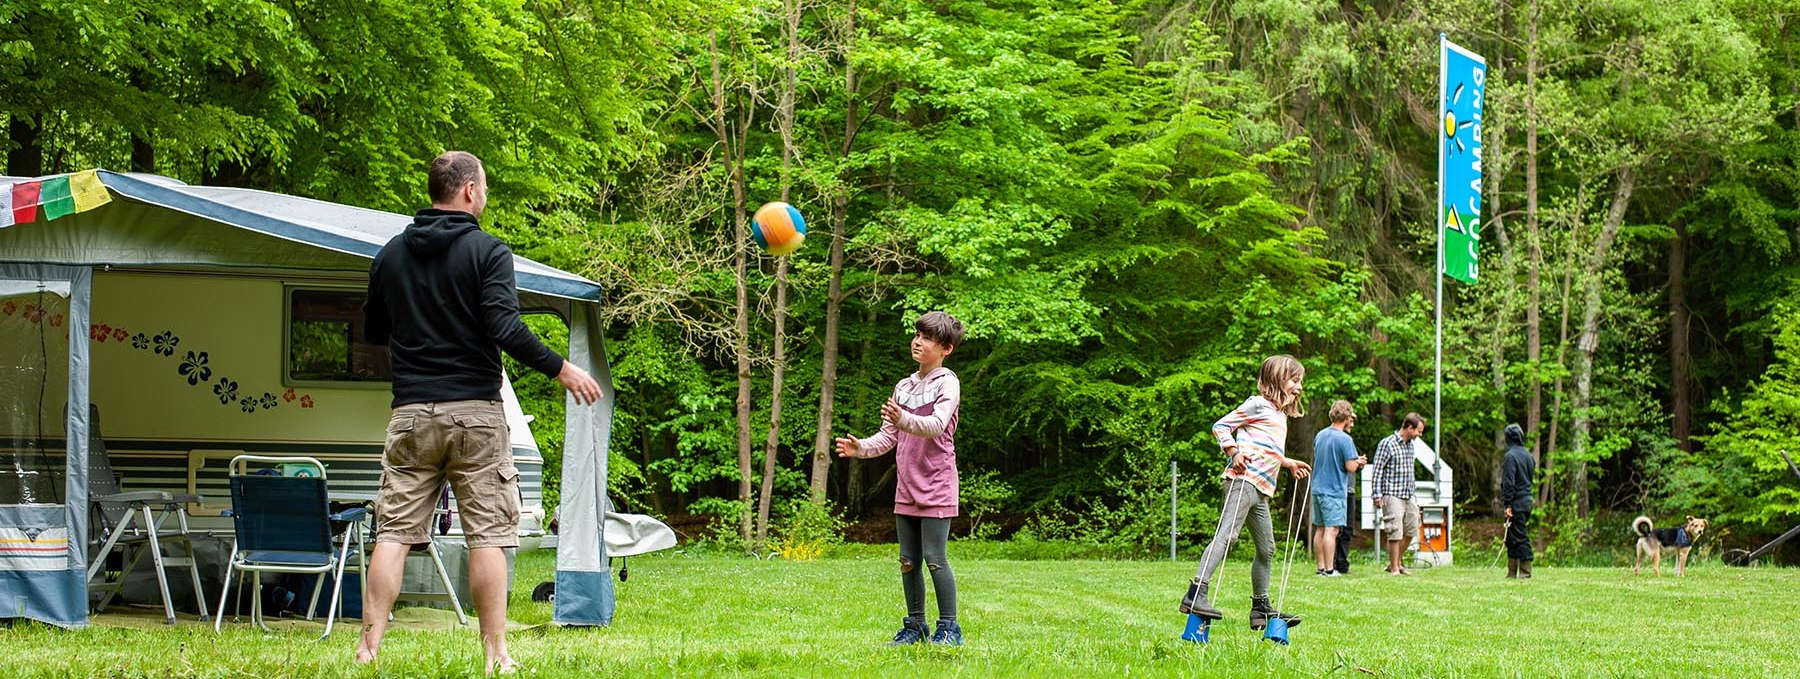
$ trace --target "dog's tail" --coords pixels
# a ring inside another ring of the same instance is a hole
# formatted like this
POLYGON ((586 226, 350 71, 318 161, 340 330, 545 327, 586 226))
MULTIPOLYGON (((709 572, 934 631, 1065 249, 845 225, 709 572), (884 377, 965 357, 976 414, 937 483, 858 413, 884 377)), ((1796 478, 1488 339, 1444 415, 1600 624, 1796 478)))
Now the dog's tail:
POLYGON ((1641 536, 1649 536, 1654 529, 1653 521, 1646 516, 1640 515, 1633 520, 1632 525, 1635 531, 1641 536))

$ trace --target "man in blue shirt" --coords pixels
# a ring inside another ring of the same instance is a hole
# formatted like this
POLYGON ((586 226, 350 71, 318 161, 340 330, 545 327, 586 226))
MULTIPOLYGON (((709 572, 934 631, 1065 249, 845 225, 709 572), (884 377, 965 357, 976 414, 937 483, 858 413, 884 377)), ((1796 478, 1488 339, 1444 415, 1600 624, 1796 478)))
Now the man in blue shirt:
POLYGON ((1359 455, 1348 432, 1356 422, 1352 406, 1347 400, 1337 400, 1329 409, 1330 426, 1318 432, 1314 442, 1314 468, 1312 484, 1312 544, 1319 576, 1334 577, 1341 575, 1334 567, 1337 538, 1341 529, 1347 525, 1348 475, 1367 463, 1367 459, 1359 455))

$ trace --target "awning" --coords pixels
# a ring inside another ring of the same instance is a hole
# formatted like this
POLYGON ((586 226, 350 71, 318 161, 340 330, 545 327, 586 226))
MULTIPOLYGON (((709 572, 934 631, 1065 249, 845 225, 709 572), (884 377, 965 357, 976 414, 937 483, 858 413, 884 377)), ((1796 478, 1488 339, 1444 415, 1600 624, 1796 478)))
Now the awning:
MULTIPOLYGON (((102 170, 97 173, 105 187, 131 201, 196 216, 224 225, 369 261, 413 220, 411 216, 244 188, 192 186, 154 174, 124 174, 102 170)), ((201 256, 198 261, 170 261, 171 256, 194 259, 209 249, 228 250, 232 244, 187 242, 184 247, 168 247, 172 238, 147 238, 162 247, 142 247, 117 229, 122 204, 87 213, 74 214, 52 222, 35 222, 0 230, 0 261, 81 265, 131 265, 214 264, 201 256), (106 214, 114 226, 107 234, 118 242, 96 243, 91 236, 78 243, 68 239, 85 235, 55 227, 76 227, 91 220, 90 214, 106 214)), ((600 301, 600 285, 583 277, 515 255, 516 280, 520 291, 580 301, 600 301)), ((142 229, 147 237, 169 221, 147 215, 126 221, 142 229)), ((0 184, 29 178, 0 177, 0 184)))

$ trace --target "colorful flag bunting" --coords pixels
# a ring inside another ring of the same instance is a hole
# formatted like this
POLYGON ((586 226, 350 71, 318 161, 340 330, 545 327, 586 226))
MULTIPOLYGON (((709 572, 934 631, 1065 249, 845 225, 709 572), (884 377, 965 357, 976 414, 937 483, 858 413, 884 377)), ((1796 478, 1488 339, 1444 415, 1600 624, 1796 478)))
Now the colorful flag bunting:
POLYGON ((99 177, 97 169, 0 185, 0 228, 37 221, 41 215, 44 221, 53 220, 67 215, 92 209, 110 202, 111 196, 99 177))
POLYGON ((12 188, 14 219, 15 224, 25 224, 35 221, 37 215, 41 181, 27 181, 14 184, 12 188))
POLYGON ((74 213, 74 202, 70 191, 69 178, 65 176, 56 176, 42 180, 39 199, 39 204, 46 222, 74 213))
POLYGON ((70 176, 70 185, 75 212, 83 212, 105 204, 111 200, 110 194, 100 180, 96 170, 87 170, 70 176))

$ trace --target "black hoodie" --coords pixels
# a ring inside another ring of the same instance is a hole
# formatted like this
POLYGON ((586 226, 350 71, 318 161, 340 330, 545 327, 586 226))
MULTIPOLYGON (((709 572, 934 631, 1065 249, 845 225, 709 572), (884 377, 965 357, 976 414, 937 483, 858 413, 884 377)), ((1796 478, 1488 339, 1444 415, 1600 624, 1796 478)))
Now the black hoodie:
POLYGON ((364 305, 366 340, 391 347, 394 407, 414 403, 465 400, 499 400, 502 376, 501 349, 528 366, 554 378, 562 369, 563 359, 541 342, 520 319, 512 251, 498 239, 480 229, 476 218, 468 213, 427 208, 418 212, 412 225, 381 248, 370 269, 369 295, 364 305))
POLYGON ((1503 465, 1500 496, 1503 505, 1518 511, 1530 511, 1533 507, 1532 480, 1536 464, 1524 446, 1524 431, 1518 424, 1509 424, 1504 431, 1508 447, 1503 459, 1503 465))

